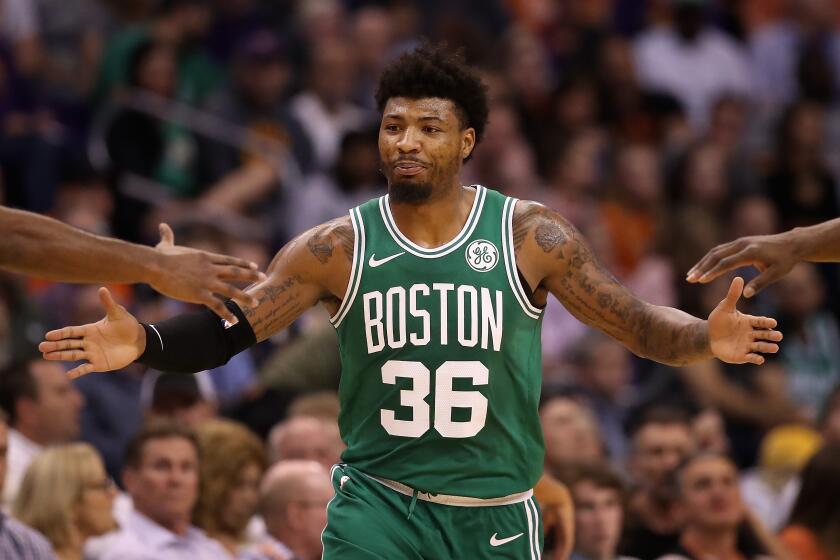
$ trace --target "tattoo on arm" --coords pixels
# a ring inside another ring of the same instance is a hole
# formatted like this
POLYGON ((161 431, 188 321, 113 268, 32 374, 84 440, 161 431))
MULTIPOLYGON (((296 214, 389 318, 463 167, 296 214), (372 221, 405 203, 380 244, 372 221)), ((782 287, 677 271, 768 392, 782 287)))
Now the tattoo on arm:
POLYGON ((515 250, 519 252, 531 238, 542 253, 542 259, 548 259, 543 284, 579 319, 619 340, 638 355, 675 365, 691 362, 710 355, 706 323, 677 310, 652 305, 639 300, 596 260, 579 232, 563 218, 546 207, 532 203, 514 216, 513 230, 515 250))
POLYGON ((334 220, 325 224, 315 231, 307 241, 307 245, 311 253, 318 259, 321 264, 325 264, 329 261, 333 254, 336 242, 342 247, 346 257, 352 262, 354 243, 354 233, 352 227, 343 219, 334 220))

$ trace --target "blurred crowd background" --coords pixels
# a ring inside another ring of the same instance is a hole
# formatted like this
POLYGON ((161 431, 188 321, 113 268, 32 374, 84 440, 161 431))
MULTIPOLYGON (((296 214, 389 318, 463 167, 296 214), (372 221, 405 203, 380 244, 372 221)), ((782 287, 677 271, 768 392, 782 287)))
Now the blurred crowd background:
MULTIPOLYGON (((523 198, 539 200, 558 210, 580 229, 606 267, 641 298, 705 317, 724 296, 731 275, 704 286, 685 283, 685 273, 709 248, 740 236, 768 234, 837 217, 840 170, 840 2, 825 0, 3 0, 0 5, 0 202, 47 214, 85 230, 154 245, 161 220, 174 226, 177 243, 244 257, 265 265, 289 238, 385 191, 379 168, 374 90, 382 66, 426 37, 462 49, 467 60, 480 69, 491 93, 490 125, 463 179, 523 198)), ((171 528, 172 519, 198 527, 223 546, 197 557, 320 558, 320 534, 331 489, 326 472, 342 450, 336 424, 339 365, 336 337, 323 312, 315 309, 286 331, 215 370, 188 377, 133 367, 68 382, 61 365, 32 360, 36 344, 49 328, 95 321, 102 315, 94 286, 56 284, 0 275, 0 403, 8 415, 9 445, 4 501, 15 518, 40 530, 63 556, 113 527, 112 517, 95 518, 115 500, 121 531, 86 543, 89 558, 117 558, 136 535, 154 534, 143 545, 176 546, 140 521, 171 528), (60 527, 46 509, 89 508, 60 527), (57 499, 70 479, 82 489, 57 499)), ((787 530, 787 541, 813 537, 827 558, 840 558, 840 389, 840 287, 837 266, 802 264, 776 285, 740 305, 747 312, 777 317, 785 338, 779 354, 762 366, 729 366, 716 361, 675 369, 636 358, 612 340, 579 324, 555 300, 548 305, 543 330, 544 387, 541 414, 547 450, 545 479, 538 495, 545 518, 548 550, 561 549, 575 531, 579 558, 658 557, 708 527, 736 526, 743 557, 772 556, 772 534, 787 530), (577 508, 575 530, 561 522, 567 495, 553 481, 566 481, 577 508), (717 481, 706 489, 691 486, 694 476, 717 481), (683 464, 698 449, 712 455, 683 464)), ((153 322, 190 309, 140 286, 114 286, 119 300, 144 322, 153 322)), ((212 547, 195 533, 173 532, 193 545, 212 547)), ((182 558, 172 551, 149 557, 182 558)))

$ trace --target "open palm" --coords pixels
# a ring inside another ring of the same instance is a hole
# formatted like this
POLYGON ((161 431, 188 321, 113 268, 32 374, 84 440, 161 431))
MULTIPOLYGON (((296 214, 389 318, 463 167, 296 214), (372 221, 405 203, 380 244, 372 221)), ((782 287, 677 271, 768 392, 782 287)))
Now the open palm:
POLYGON ((137 319, 114 301, 109 291, 105 288, 100 288, 99 293, 100 300, 106 312, 106 316, 97 322, 80 326, 71 326, 48 332, 45 336, 45 341, 40 343, 39 348, 45 360, 64 361, 82 361, 86 362, 67 372, 71 378, 76 378, 92 372, 101 372, 118 370, 135 361, 142 353, 145 347, 145 335, 137 319))
POLYGON ((736 306, 744 287, 743 278, 737 277, 732 281, 727 295, 710 314, 708 320, 709 340, 712 353, 722 361, 735 364, 748 363, 759 365, 764 362, 763 354, 779 352, 777 342, 782 341, 782 333, 774 329, 777 323, 775 319, 744 314, 738 311, 736 306))

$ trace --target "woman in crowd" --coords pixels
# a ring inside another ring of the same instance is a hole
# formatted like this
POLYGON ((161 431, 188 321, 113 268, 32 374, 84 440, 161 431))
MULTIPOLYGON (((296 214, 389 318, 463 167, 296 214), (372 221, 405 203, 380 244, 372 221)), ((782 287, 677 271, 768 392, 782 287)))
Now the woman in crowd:
POLYGON ((781 541, 792 553, 797 560, 828 560, 840 557, 840 492, 840 445, 832 444, 825 447, 813 456, 806 466, 801 476, 802 486, 792 511, 788 525, 780 534, 781 541))
POLYGON ((203 529, 211 537, 217 540, 235 557, 241 545, 246 544, 246 529, 257 508, 259 497, 259 485, 267 465, 267 461, 263 445, 257 437, 243 425, 228 420, 212 420, 202 424, 197 430, 201 452, 200 497, 193 516, 195 525, 203 529))
POLYGON ((111 512, 116 492, 112 481, 107 477, 102 460, 93 447, 83 442, 47 449, 35 458, 27 470, 13 508, 13 514, 23 523, 34 528, 46 536, 60 560, 82 560, 85 541, 89 538, 101 535, 117 527, 111 512))

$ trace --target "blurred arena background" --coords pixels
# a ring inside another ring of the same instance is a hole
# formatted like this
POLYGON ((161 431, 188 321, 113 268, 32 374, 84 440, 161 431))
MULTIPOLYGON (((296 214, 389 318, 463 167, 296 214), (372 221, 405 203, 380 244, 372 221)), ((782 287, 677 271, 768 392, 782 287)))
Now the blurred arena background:
MULTIPOLYGON (((492 95, 490 126, 466 172, 467 180, 555 207, 582 231, 608 269, 644 299, 705 317, 723 297, 731 275, 704 286, 685 283, 686 271, 714 245, 745 235, 768 234, 837 217, 840 168, 840 2, 827 0, 2 0, 0 9, 0 200, 5 205, 43 213, 88 231, 154 245, 161 220, 173 225, 177 243, 240 256, 265 265, 290 237, 382 192, 373 93, 381 66, 427 37, 459 49, 482 73, 492 95)), ((561 557, 575 530, 562 522, 569 498, 552 480, 566 481, 578 506, 578 558, 613 558, 617 549, 638 558, 658 558, 651 544, 676 537, 688 522, 724 515, 722 505, 685 502, 671 480, 678 465, 694 448, 724 453, 735 462, 741 494, 753 517, 741 518, 745 557, 757 557, 789 522, 803 466, 823 444, 832 467, 817 480, 829 497, 839 491, 840 399, 840 289, 837 266, 801 264, 787 278, 741 305, 745 311, 778 317, 785 337, 780 354, 763 366, 729 366, 716 361, 676 370, 637 358, 609 339, 586 329, 553 300, 544 321, 543 425, 547 448, 545 485, 538 495, 546 520, 547 557, 561 557), (586 518, 592 485, 615 497, 612 517, 586 518)), ((269 464, 311 458, 328 467, 342 450, 336 424, 339 367, 336 337, 323 312, 314 311, 276 338, 237 356, 224 367, 192 377, 144 371, 141 366, 66 382, 60 365, 24 361, 38 356, 36 345, 48 329, 98 320, 101 314, 95 286, 58 284, 0 273, 0 394, 11 428, 4 501, 10 511, 45 534, 57 550, 68 548, 61 531, 13 504, 28 463, 47 447, 79 440, 92 445, 119 486, 127 446, 145 419, 163 417, 198 431, 202 449, 199 486, 179 498, 196 523, 235 555, 269 533, 296 546, 296 558, 318 558, 322 516, 286 508, 274 526, 251 518, 270 499, 285 505, 323 497, 301 483, 307 465, 295 465, 259 486, 269 464), (240 424, 217 424, 217 416, 240 424)), ((190 308, 141 286, 114 286, 120 301, 143 321, 153 322, 190 308)), ((834 553, 811 558, 840 558, 840 499, 834 505, 816 502, 797 515, 833 519, 834 553)), ((110 558, 107 540, 87 543, 88 558, 110 558)), ((129 500, 122 491, 116 500, 117 520, 126 514, 129 500)), ((72 533, 91 538, 111 527, 72 533)), ((91 509, 108 509, 115 492, 91 509)))

